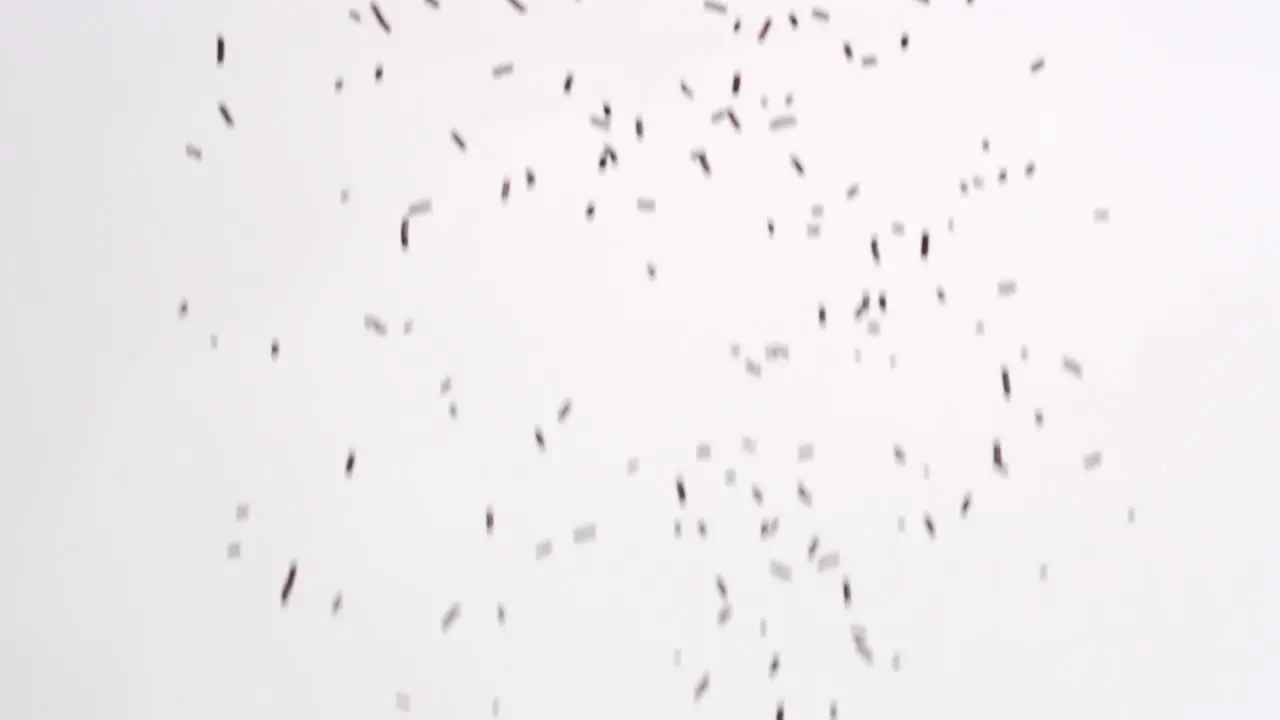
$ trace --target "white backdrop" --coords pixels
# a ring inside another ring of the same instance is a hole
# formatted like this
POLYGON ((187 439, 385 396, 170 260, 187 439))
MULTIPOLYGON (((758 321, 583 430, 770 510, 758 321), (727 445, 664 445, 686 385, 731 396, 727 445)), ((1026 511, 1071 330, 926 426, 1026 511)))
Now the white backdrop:
POLYGON ((0 716, 7 718, 397 718, 396 693, 413 698, 408 717, 485 717, 500 697, 500 717, 756 717, 821 718, 836 699, 843 717, 1274 717, 1279 592, 1269 518, 1275 472, 1274 213, 1277 111, 1266 7, 1129 0, 832 2, 827 25, 801 7, 738 0, 720 17, 693 0, 530 0, 524 16, 503 0, 381 0, 391 34, 337 2, 5 3, 0 9, 3 355, 4 480, 0 482, 0 716), (863 291, 886 289, 889 306, 879 338, 851 319, 863 291), (791 359, 751 378, 729 348, 760 361, 767 342, 787 342, 791 359), (804 554, 814 533, 843 567, 818 575, 804 554), (398 225, 408 204, 432 198, 402 253, 398 225), (849 638, 852 623, 866 626, 876 663, 864 665, 849 638), (727 580, 734 618, 718 628, 715 574, 727 580), (300 568, 288 609, 280 609, 280 582, 292 559, 300 568), (767 131, 791 92, 796 129, 767 131), (617 148, 618 166, 601 175, 595 164, 605 142, 617 148), (1002 439, 1009 475, 991 471, 992 438, 1002 439), (806 237, 812 203, 824 203, 821 237, 806 237), (614 113, 611 133, 588 124, 606 100, 614 113), (761 514, 782 518, 777 538, 760 541, 761 514), (772 558, 794 566, 789 585, 768 575, 772 558), (574 546, 572 529, 593 521, 597 541, 574 546), (389 321, 386 338, 361 327, 366 312, 389 321), (744 127, 709 122, 730 101, 744 127), (977 173, 987 186, 964 199, 957 183, 977 173), (1011 368, 1013 399, 1000 396, 999 366, 1011 368), (845 63, 843 41, 879 66, 845 63), (1081 380, 1062 371, 1064 353, 1084 363, 1081 380), (462 614, 446 635, 440 617, 457 601, 462 614), (711 158, 708 179, 689 156, 699 147, 711 158), (812 509, 796 502, 798 478, 813 492, 812 509), (917 255, 922 227, 932 234, 928 263, 917 255), (688 508, 676 506, 675 475, 688 486, 688 508), (217 34, 227 38, 226 64, 213 62, 217 34), (707 671, 711 688, 694 704, 693 685, 707 671), (870 234, 880 235, 882 266, 869 257, 870 234), (1103 465, 1086 473, 1081 458, 1097 449, 1103 465), (852 609, 839 598, 843 575, 852 581, 852 609), (1002 279, 1017 280, 1016 296, 996 296, 1002 279), (224 128, 216 107, 225 100, 236 125, 224 128), (637 196, 655 198, 655 213, 637 213, 637 196))

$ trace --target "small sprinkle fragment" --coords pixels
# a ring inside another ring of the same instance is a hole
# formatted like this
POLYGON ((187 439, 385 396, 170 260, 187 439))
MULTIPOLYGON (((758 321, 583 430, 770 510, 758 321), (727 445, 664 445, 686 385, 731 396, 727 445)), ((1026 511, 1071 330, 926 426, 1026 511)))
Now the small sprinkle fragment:
POLYGON ((597 531, 595 523, 589 523, 577 527, 573 531, 573 539, 576 544, 584 544, 595 540, 597 531))

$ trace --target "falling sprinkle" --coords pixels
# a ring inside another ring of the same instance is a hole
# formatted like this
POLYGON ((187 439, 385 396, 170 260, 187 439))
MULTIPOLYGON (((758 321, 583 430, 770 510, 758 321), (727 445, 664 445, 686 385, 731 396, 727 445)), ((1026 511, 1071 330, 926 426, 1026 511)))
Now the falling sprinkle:
POLYGON ((931 539, 934 539, 936 535, 935 526, 933 520, 930 515, 926 513, 924 516, 924 524, 927 532, 931 539))
POLYGON ((638 471, 639 467, 639 458, 629 458, 626 464, 626 471, 628 475, 634 475, 638 471))
POLYGON ((711 446, 707 443, 699 443, 696 447, 695 454, 696 452, 696 459, 700 461, 706 461, 710 459, 711 455, 711 446))
POLYGON ((563 82, 563 93, 566 95, 570 95, 572 88, 574 79, 574 75, 570 72, 571 73, 567 73, 563 82))
POLYGON ((460 604, 455 602, 448 608, 442 617, 441 626, 443 632, 447 632, 450 628, 457 620, 460 614, 460 604))
POLYGON ((1002 297, 1008 297, 1014 295, 1017 290, 1017 285, 1015 280, 1003 280, 998 283, 997 288, 998 295, 1002 297))
POLYGON ((385 322, 374 314, 366 314, 364 320, 364 327, 368 330, 379 336, 385 336, 387 331, 387 326, 385 322))
POLYGON ((1039 578, 1041 582, 1047 581, 1048 574, 1048 570, 1047 563, 1041 563, 1039 569, 1039 578))
POLYGON ((544 559, 550 555, 552 551, 552 541, 548 539, 538 542, 535 547, 535 559, 540 560, 544 559))
POLYGON ((397 710, 404 712, 409 712, 411 708, 411 703, 410 696, 401 692, 396 692, 395 701, 397 710))
POLYGON ((1007 367, 1002 367, 1001 371, 1002 387, 1003 393, 1006 401, 1011 400, 1011 381, 1009 372, 1007 367))
POLYGON ((766 18, 758 34, 758 42, 763 43, 771 27, 771 18, 766 18))
POLYGON ((704 3, 704 8, 708 11, 713 13, 722 14, 726 13, 727 7, 722 3, 711 0, 706 0, 704 3))
POLYGON ((229 128, 234 128, 234 121, 228 107, 225 102, 221 102, 217 107, 225 125, 229 128))
POLYGON ((272 361, 277 361, 279 357, 280 351, 280 344, 278 339, 273 338, 271 342, 270 349, 270 353, 272 361))
POLYGON ((187 157, 195 161, 201 161, 203 156, 201 148, 188 142, 185 147, 185 152, 187 157))
POLYGON ((216 63, 217 67, 222 67, 225 59, 225 42, 224 37, 220 34, 218 34, 216 40, 216 63))
POLYGON ((792 578, 792 571, 789 565, 777 560, 770 560, 770 573, 779 580, 786 582, 790 582, 792 578))
POLYGON ((508 0, 509 4, 520 14, 525 14, 527 10, 526 6, 519 0, 508 0))
POLYGON ((971 506, 972 498, 972 494, 967 492, 962 501, 960 508, 960 514, 962 518, 967 516, 971 506))
POLYGON ((495 66, 492 69, 492 75, 495 79, 505 77, 511 75, 514 69, 514 64, 510 62, 506 62, 495 66))
POLYGON ((573 539, 576 544, 584 544, 595 540, 596 536, 596 525, 592 523, 579 526, 573 530, 573 539))
POLYGON ((559 407, 557 414, 558 422, 563 423, 567 420, 572 408, 572 403, 571 399, 566 398, 559 407))
POLYGON ((451 130, 451 137, 456 146, 464 153, 467 149, 465 140, 464 140, 457 130, 451 130))
POLYGON ((287 605, 293 591, 297 574, 297 561, 291 563, 282 587, 281 594, 281 604, 282 608, 287 605))
POLYGON ((1032 74, 1036 74, 1043 70, 1045 66, 1045 61, 1043 57, 1037 57, 1031 64, 1030 69, 1032 74))
POLYGON ((717 624, 722 626, 728 623, 732 616, 732 605, 724 604, 717 613, 717 624))
POLYGON ((241 503, 236 506, 235 515, 236 521, 241 522, 247 521, 249 519, 250 511, 250 507, 248 503, 241 503))
POLYGON ((377 3, 371 2, 370 7, 372 13, 376 21, 386 34, 391 34, 391 28, 377 3))
POLYGON ((340 612, 343 606, 343 594, 339 591, 334 597, 331 603, 331 614, 336 615, 340 612))
POLYGON ((652 198, 644 197, 637 198, 637 209, 641 212, 649 213, 655 211, 655 202, 652 198))
POLYGON ((1102 455, 1101 451, 1093 451, 1086 454, 1083 459, 1083 466, 1085 470, 1093 470, 1099 467, 1102 462, 1102 455))
POLYGON ((1102 224, 1109 222, 1110 218, 1110 214, 1108 208, 1096 208, 1093 213, 1093 219, 1095 223, 1102 224))
POLYGON ((829 19, 829 14, 827 10, 820 8, 813 8, 811 11, 811 17, 818 22, 827 22, 829 19))
POLYGON ((540 427, 535 427, 535 440, 538 447, 540 451, 545 451, 545 439, 542 431, 540 427))
POLYGON ((786 344, 774 342, 770 343, 765 346, 765 359, 768 361, 785 361, 789 360, 789 348, 786 344))
POLYGON ((838 567, 840 563, 840 556, 838 551, 830 551, 820 556, 817 561, 816 566, 817 572, 824 572, 838 567))
MULTIPOLYGON (((709 673, 704 673, 697 682, 694 689, 694 701, 700 701, 707 691, 709 686, 709 673)), ((677 662, 679 661, 677 655, 677 662)))
POLYGON ((241 556, 241 543, 233 541, 228 544, 227 549, 227 555, 228 559, 233 560, 239 559, 241 556))
POLYGON ((873 68, 877 66, 878 62, 876 55, 873 54, 863 55, 860 61, 861 66, 865 68, 873 68))
POLYGON ((1076 360, 1069 356, 1064 356, 1063 361, 1063 368, 1069 373, 1077 378, 1081 378, 1083 373, 1081 364, 1076 360))

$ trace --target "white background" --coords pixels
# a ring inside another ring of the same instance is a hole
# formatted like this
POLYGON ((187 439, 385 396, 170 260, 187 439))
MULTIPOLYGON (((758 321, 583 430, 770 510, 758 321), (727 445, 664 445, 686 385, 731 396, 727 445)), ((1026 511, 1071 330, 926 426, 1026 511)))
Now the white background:
POLYGON ((784 4, 739 1, 721 18, 692 0, 533 0, 523 17, 502 0, 382 0, 393 34, 349 21, 344 2, 5 2, 0 9, 0 238, 4 239, 0 515, 0 718, 392 718, 397 691, 413 696, 412 716, 478 718, 500 697, 502 717, 769 718, 783 699, 789 718, 823 718, 836 698, 843 717, 1122 718, 1275 717, 1280 587, 1274 567, 1275 309, 1277 112, 1268 5, 1147 0, 832 2, 830 24, 787 25, 784 4), (878 339, 850 317, 863 289, 888 288, 889 311, 878 339), (792 360, 750 379, 729 345, 758 360, 769 341, 788 342, 792 360), (813 532, 843 556, 843 570, 817 576, 803 554, 813 532), (741 134, 709 120, 742 70, 741 134), (779 537, 762 544, 750 485, 782 519, 779 537), (433 198, 402 254, 397 229, 406 205, 433 198), (379 339, 361 328, 366 311, 416 330, 379 339), (725 574, 736 616, 718 629, 714 574, 725 574), (850 624, 866 625, 877 662, 868 669, 852 650, 850 624), (800 123, 786 134, 766 130, 789 91, 800 123), (676 473, 690 486, 683 540, 674 538, 676 473), (873 71, 843 61, 843 40, 881 60, 873 71), (287 611, 277 597, 291 558, 301 570, 287 611), (620 167, 600 176, 594 163, 605 141, 617 147, 620 167), (609 136, 587 124, 606 99, 616 118, 609 136), (1003 439, 1010 475, 991 472, 990 441, 1003 439), (826 204, 821 238, 804 235, 812 203, 826 204), (771 557, 795 566, 790 586, 767 575, 771 557), (958 179, 984 173, 985 191, 962 199, 958 179), (597 542, 573 546, 572 527, 597 522, 597 542), (448 375, 459 418, 451 421, 438 384, 448 375), (706 148, 715 175, 705 179, 688 154, 706 148), (915 238, 928 226, 934 254, 922 265, 915 238), (1013 401, 1000 397, 999 365, 1013 371, 1013 401), (1082 381, 1061 371, 1064 352, 1084 363, 1082 381), (841 572, 854 583, 853 611, 839 601, 841 572), (439 618, 456 601, 463 615, 447 635, 439 618), (875 270, 866 243, 879 232, 885 259, 875 270), (227 36, 227 64, 214 68, 215 34, 227 36), (813 509, 796 504, 797 477, 814 492, 813 509), (691 688, 706 670, 712 687, 695 706, 691 688), (815 443, 813 463, 796 465, 798 443, 815 443), (1103 466, 1086 474, 1081 457, 1102 449, 1103 466), (1017 296, 996 298, 1001 278, 1018 280, 1017 296), (535 563, 532 547, 546 537, 556 552, 535 563), (483 532, 485 505, 496 507, 496 536, 483 532), (237 122, 226 130, 215 109, 225 99, 237 122), (359 456, 351 482, 341 472, 350 446, 359 456), (922 532, 922 512, 938 520, 936 543, 922 532), (655 197, 656 213, 636 213, 638 195, 655 197), (766 14, 775 20, 763 46, 754 37, 766 14), (565 396, 575 407, 563 426, 554 417, 565 396), (509 60, 516 72, 496 81, 489 69, 509 60), (968 520, 956 516, 966 490, 975 498, 968 520), (577 76, 570 99, 559 91, 566 69, 577 76), (339 589, 347 606, 335 619, 327 609, 339 589), (770 682, 765 668, 776 650, 783 670, 770 682), (630 131, 637 112, 646 120, 643 144, 630 131), (1093 224, 1094 207, 1111 208, 1111 224, 1093 224), (549 450, 537 452, 533 426, 545 428, 549 450), (697 443, 712 443, 711 461, 695 462, 697 443), (793 151, 807 163, 803 180, 788 165, 793 151), (454 127, 469 141, 464 155, 448 139, 454 127))

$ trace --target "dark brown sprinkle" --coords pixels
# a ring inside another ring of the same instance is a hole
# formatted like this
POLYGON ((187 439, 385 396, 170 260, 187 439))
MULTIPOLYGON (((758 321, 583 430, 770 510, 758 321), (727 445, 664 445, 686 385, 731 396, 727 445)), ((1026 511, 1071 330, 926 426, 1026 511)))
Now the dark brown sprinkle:
POLYGON ((717 590, 722 599, 727 599, 727 586, 722 576, 717 574, 715 582, 717 590))
POLYGON ((603 116, 607 119, 611 118, 611 104, 607 101, 602 101, 603 116))
POLYGON ((930 243, 930 238, 928 230, 924 230, 921 239, 921 258, 926 259, 928 258, 930 243))
POLYGON ((433 9, 439 9, 439 0, 425 0, 426 4, 430 5, 433 9))
POLYGON ((371 2, 370 7, 375 19, 386 34, 391 34, 391 28, 385 17, 376 2, 371 2))
POLYGON ((591 221, 594 217, 595 213, 595 206, 593 202, 589 202, 586 208, 586 217, 587 221, 591 221))
POLYGON ((335 594, 331 604, 331 614, 334 615, 338 614, 342 608, 343 604, 343 596, 341 590, 335 594))
POLYGON ((273 361, 278 360, 279 355, 280 351, 280 345, 278 339, 273 338, 271 344, 270 349, 271 357, 273 361))
POLYGON ((739 93, 741 84, 741 76, 740 72, 735 72, 733 76, 731 88, 731 94, 736 97, 739 93))
POLYGON ((993 441, 993 464, 996 469, 1003 473, 1006 469, 1002 448, 1000 441, 998 439, 993 441))
POLYGON ((766 37, 771 26, 771 18, 766 18, 758 34, 758 42, 763 43, 766 37))
POLYGON ((536 178, 534 172, 531 168, 526 168, 525 172, 525 176, 526 184, 527 189, 534 189, 536 182, 536 178))
POLYGON ((873 235, 870 244, 871 252, 874 262, 878 267, 880 264, 880 254, 878 242, 878 238, 873 235))
POLYGON ((734 23, 733 30, 734 34, 738 34, 741 28, 741 19, 737 18, 734 23))
POLYGON ((572 404, 570 399, 566 398, 562 403, 558 410, 557 416, 559 422, 564 423, 570 413, 572 404))
POLYGON ((1030 178, 1034 176, 1036 170, 1036 166, 1033 160, 1025 165, 1025 177, 1030 178))
POLYGON ((687 500, 687 495, 682 476, 676 476, 676 488, 678 501, 681 507, 685 507, 687 500))
POLYGON ((812 499, 810 493, 803 483, 799 483, 797 489, 798 497, 801 503, 807 506, 811 505, 812 499))
POLYGON ((855 321, 864 316, 870 309, 870 292, 864 291, 858 307, 855 311, 855 321))
POLYGON ((990 149, 990 144, 988 138, 983 137, 981 141, 981 148, 984 153, 988 153, 990 149))
POLYGON ((189 307, 187 299, 183 297, 180 301, 178 309, 178 316, 181 320, 181 318, 186 318, 189 311, 189 307))
POLYGON ((376 83, 381 83, 384 74, 383 67, 380 63, 375 66, 375 73, 374 75, 376 83))
POLYGON ((732 126, 734 127, 735 131, 741 131, 741 125, 735 113, 732 109, 729 109, 726 114, 732 126))
POLYGON ((908 34, 904 32, 901 36, 900 41, 900 46, 903 51, 907 50, 909 45, 909 41, 908 34))
POLYGON ((706 151, 698 150, 693 152, 693 157, 699 164, 705 175, 709 177, 711 174, 711 170, 707 156, 705 152, 706 151))
POLYGON ((486 530, 488 535, 492 535, 494 527, 494 512, 492 506, 486 508, 486 530))
POLYGON ((517 12, 521 14, 526 14, 527 10, 526 6, 519 0, 507 0, 517 12))
POLYGON ((1032 61, 1031 68, 1031 73, 1034 74, 1038 73, 1044 69, 1045 65, 1045 61, 1043 57, 1039 57, 1032 61))
POLYGON ((773 237, 775 232, 775 227, 774 222, 771 218, 767 220, 767 228, 770 239, 773 237))
POLYGON ((466 152, 466 142, 457 130, 451 130, 451 137, 456 146, 462 151, 466 152))
POLYGON ((826 305, 820 304, 818 310, 818 319, 820 327, 825 327, 826 323, 827 314, 825 306, 826 305))
POLYGON ((572 72, 566 74, 563 84, 563 93, 568 96, 571 92, 574 79, 574 76, 572 72))
POLYGON ((763 495, 761 490, 757 485, 753 485, 752 489, 752 493, 753 499, 757 505, 763 505, 763 495))
POLYGON ((808 558, 812 561, 815 557, 820 544, 819 537, 815 535, 812 538, 808 547, 808 558))
POLYGON ((456 402, 451 401, 448 406, 448 411, 451 419, 457 419, 457 407, 456 402))
POLYGON ((220 102, 218 106, 219 112, 227 128, 234 128, 234 120, 228 107, 225 102, 220 102))
POLYGON ((945 303, 946 298, 945 291, 940 285, 936 289, 936 296, 940 304, 945 303))
POLYGON ((345 463, 344 471, 347 478, 350 479, 353 474, 356 461, 356 454, 354 448, 349 450, 345 463))
POLYGON ((705 694, 709 686, 709 673, 704 673, 697 682, 694 689, 694 698, 695 702, 701 700, 705 694))
POLYGON ((850 43, 846 41, 843 44, 843 49, 844 55, 847 61, 852 61, 853 57, 853 51, 850 43))
POLYGON ((1010 375, 1007 367, 1002 367, 1001 372, 1003 393, 1006 400, 1007 401, 1011 399, 1011 384, 1010 375))
POLYGON ((216 40, 216 61, 217 67, 222 67, 225 59, 225 44, 224 37, 220 34, 218 34, 216 40))
POLYGON ((931 539, 934 539, 936 535, 934 523, 930 515, 927 512, 924 516, 924 525, 931 539))
POLYGON ((501 199, 503 203, 506 203, 509 197, 510 189, 510 179, 504 177, 502 185, 501 194, 501 199))
POLYGON ((682 80, 680 83, 680 88, 682 93, 688 98, 692 100, 694 97, 692 89, 682 80))
POLYGON ((776 651, 772 656, 769 667, 769 672, 770 678, 775 677, 780 667, 780 656, 776 651))
POLYGON ((893 455, 895 462, 899 465, 904 465, 906 461, 905 452, 903 448, 899 445, 895 444, 893 447, 893 455))
POLYGON ((642 118, 639 116, 637 116, 635 122, 635 129, 636 135, 638 140, 643 140, 644 136, 644 128, 642 118))
POLYGON ((297 572, 297 561, 292 561, 286 575, 281 592, 281 606, 286 607, 294 588, 297 572))
POLYGON ((971 506, 972 497, 970 492, 966 492, 960 507, 960 513, 961 517, 966 517, 971 506))
POLYGON ((887 312, 887 297, 885 291, 880 291, 878 298, 878 302, 881 312, 883 313, 887 312))
POLYGON ((803 177, 805 174, 805 170, 801 161, 796 154, 792 154, 790 159, 793 167, 799 176, 803 177))
POLYGON ((535 427, 535 440, 538 447, 540 451, 545 451, 545 440, 542 431, 540 427, 535 427))
POLYGON ((999 184, 1005 184, 1007 180, 1007 168, 1002 167, 998 170, 997 179, 999 184))
POLYGON ((793 29, 798 29, 798 19, 795 13, 791 12, 788 16, 788 19, 793 29))
POLYGON ((776 709, 775 720, 784 720, 784 707, 783 702, 779 701, 776 709))

